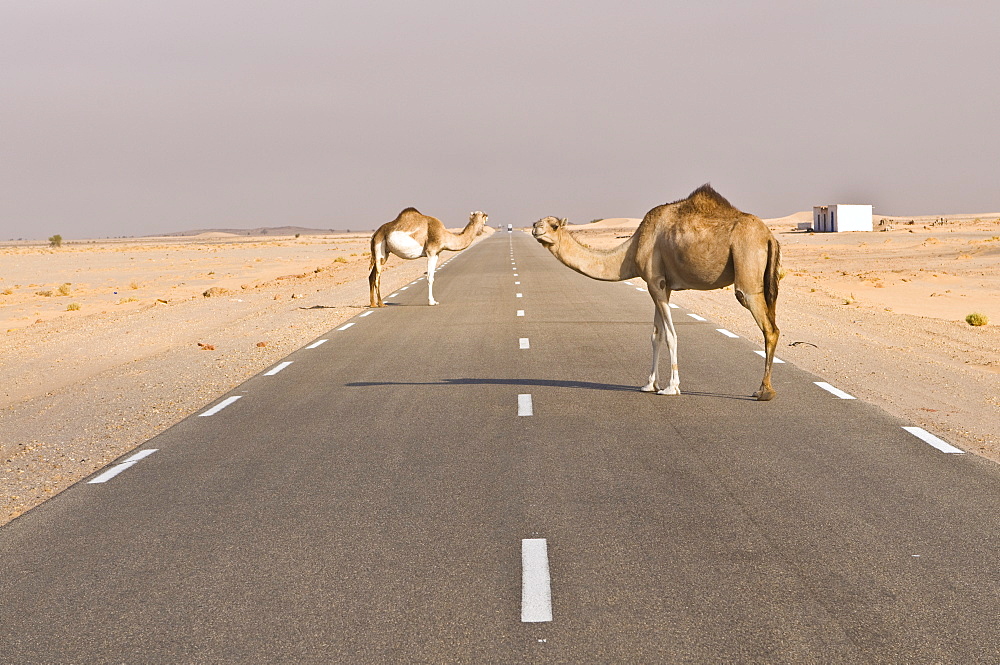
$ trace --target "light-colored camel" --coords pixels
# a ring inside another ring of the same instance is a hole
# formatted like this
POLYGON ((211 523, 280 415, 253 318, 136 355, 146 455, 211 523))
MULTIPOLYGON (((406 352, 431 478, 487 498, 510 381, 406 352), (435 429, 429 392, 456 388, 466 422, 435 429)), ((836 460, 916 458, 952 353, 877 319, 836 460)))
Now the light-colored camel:
POLYGON ((383 267, 390 253, 407 260, 427 256, 428 305, 440 304, 434 299, 433 290, 434 277, 440 251, 459 251, 469 246, 477 235, 481 233, 488 218, 487 214, 480 211, 470 213, 469 221, 461 233, 455 234, 448 231, 439 219, 421 214, 412 206, 400 212, 394 220, 383 225, 376 230, 371 240, 370 307, 385 307, 380 291, 380 278, 383 267))
POLYGON ((645 216, 634 234, 614 250, 598 251, 585 247, 565 228, 566 220, 547 216, 534 224, 533 235, 560 261, 577 272, 598 280, 617 281, 638 277, 644 280, 655 305, 652 368, 648 382, 641 390, 666 395, 680 395, 677 359, 677 338, 669 304, 671 292, 684 289, 711 290, 734 285, 737 300, 750 311, 763 334, 766 349, 764 375, 760 388, 753 396, 762 401, 773 399, 776 394, 771 384, 771 369, 779 334, 775 319, 780 263, 780 246, 765 224, 755 216, 739 211, 708 185, 704 185, 685 199, 653 208, 645 216), (665 341, 669 350, 671 369, 669 384, 661 389, 658 377, 658 363, 661 344, 665 341))

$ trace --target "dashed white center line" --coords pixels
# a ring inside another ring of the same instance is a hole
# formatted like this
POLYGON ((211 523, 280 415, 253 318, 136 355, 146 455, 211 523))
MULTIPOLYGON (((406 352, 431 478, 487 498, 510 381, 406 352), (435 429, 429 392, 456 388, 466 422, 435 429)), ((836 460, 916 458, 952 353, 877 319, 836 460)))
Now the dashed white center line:
POLYGON ((516 297, 519 298, 523 297, 523 294, 521 293, 516 293, 516 297))
POLYGON ((408 285, 401 288, 400 291, 404 291, 408 289, 409 287, 409 285, 408 285))
POLYGON ((269 371, 264 373, 264 376, 272 376, 277 374, 284 369, 291 365, 293 361, 286 361, 279 364, 269 371))
POLYGON ((516 316, 521 317, 522 317, 526 314, 524 314, 524 310, 517 310, 516 316))
POLYGON ((813 383, 814 384, 836 396, 842 399, 856 399, 855 397, 837 388, 826 382, 818 381, 813 383))
MULTIPOLYGON (((766 358, 766 352, 762 350, 755 350, 755 353, 760 356, 766 358)), ((784 364, 784 361, 775 356, 773 359, 773 363, 778 364, 784 364)))
POLYGON ((355 322, 351 322, 344 325, 336 329, 339 331, 347 330, 349 328, 355 325, 355 322))
POLYGON ((370 310, 360 314, 358 318, 363 318, 372 314, 373 312, 374 311, 370 310))
POLYGON ((515 281, 515 285, 520 285, 520 281, 515 281))
POLYGON ((123 462, 111 468, 88 482, 88 484, 94 484, 103 483, 113 478, 142 459, 156 452, 159 449, 147 449, 134 454, 123 462))
POLYGON ((630 281, 626 281, 624 282, 626 285, 633 286, 634 286, 634 283, 630 281))
POLYGON ((227 398, 215 406, 200 414, 199 417, 206 417, 214 415, 235 402, 241 398, 241 396, 232 396, 227 398))
POLYGON ((519 276, 518 273, 515 272, 514 275, 515 277, 519 276))
POLYGON ((706 321, 707 319, 696 314, 692 313, 691 313, 686 314, 691 318, 697 321, 706 321))
POLYGON ((731 332, 725 329, 717 329, 717 333, 718 332, 728 337, 732 338, 736 338, 740 337, 736 334, 731 332))
POLYGON ((647 289, 646 289, 642 287, 635 287, 636 290, 642 292, 647 292, 647 289))
POLYGON ((677 305, 673 303, 669 303, 669 307, 673 309, 679 309, 679 305, 677 305))
POLYGON ((533 411, 532 396, 529 394, 518 394, 518 416, 533 416, 533 411))
POLYGON ((327 339, 321 339, 306 347, 304 348, 309 349, 314 349, 320 346, 328 341, 327 339))
POLYGON ((522 349, 528 349, 530 348, 529 343, 529 338, 519 338, 519 348, 522 349))
POLYGON ((903 427, 903 429, 942 452, 952 454, 964 454, 964 451, 950 444, 919 427, 903 427))
POLYGON ((552 621, 551 583, 547 551, 547 541, 543 538, 530 538, 521 540, 522 576, 522 589, 521 620, 526 623, 547 622, 552 621))

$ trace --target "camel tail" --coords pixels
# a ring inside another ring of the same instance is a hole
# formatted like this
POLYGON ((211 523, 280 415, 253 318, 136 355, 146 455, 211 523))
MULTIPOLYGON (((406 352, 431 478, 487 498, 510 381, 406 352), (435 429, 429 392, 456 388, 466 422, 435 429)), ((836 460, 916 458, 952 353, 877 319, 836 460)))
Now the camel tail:
POLYGON ((776 305, 778 295, 780 266, 781 254, 780 245, 776 239, 772 237, 768 241, 768 255, 764 278, 764 296, 770 318, 775 321, 776 305))

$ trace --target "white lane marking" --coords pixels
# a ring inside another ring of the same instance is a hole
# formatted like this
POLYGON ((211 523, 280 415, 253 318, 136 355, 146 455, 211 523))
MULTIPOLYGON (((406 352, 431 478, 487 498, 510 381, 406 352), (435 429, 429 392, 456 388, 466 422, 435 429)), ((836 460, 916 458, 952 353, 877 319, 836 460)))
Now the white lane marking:
POLYGON ((533 411, 532 396, 529 394, 518 394, 518 416, 533 416, 533 411))
POLYGON ((826 382, 818 381, 813 383, 814 384, 836 396, 842 399, 856 399, 855 397, 837 388, 826 382))
POLYGON ((728 337, 732 338, 736 338, 740 337, 736 334, 731 332, 725 329, 717 329, 717 333, 718 332, 728 337))
POLYGON ((515 281, 515 285, 520 285, 521 282, 519 281, 515 281))
POLYGON ((669 307, 673 309, 679 309, 679 305, 673 303, 669 303, 669 307))
POLYGON ((328 341, 328 339, 321 339, 308 346, 307 345, 306 349, 314 349, 320 346, 328 341))
MULTIPOLYGON (((392 293, 386 297, 386 299, 395 297, 399 294, 397 293, 392 293)), ((437 270, 440 271, 440 268, 437 270)))
POLYGON ((522 349, 528 349, 530 348, 529 343, 529 338, 519 338, 519 348, 522 349))
POLYGON ((647 289, 640 287, 635 287, 636 290, 642 292, 647 292, 647 289))
POLYGON ((634 286, 634 283, 630 281, 626 281, 624 282, 626 285, 633 286, 634 286))
POLYGON ((292 364, 293 361, 286 361, 279 364, 272 369, 265 373, 264 372, 264 376, 271 376, 275 375, 292 364))
POLYGON ((200 414, 199 417, 205 417, 212 416, 235 402, 241 398, 241 396, 232 396, 227 398, 215 406, 200 414))
POLYGON ((342 331, 347 329, 355 325, 355 322, 351 322, 344 325, 337 329, 338 331, 342 331))
POLYGON ((106 482, 132 466, 142 459, 156 452, 159 449, 147 449, 133 455, 120 464, 116 465, 88 482, 88 484, 96 484, 106 482))
POLYGON ((942 452, 952 454, 964 454, 964 451, 950 444, 919 427, 904 426, 903 429, 942 452))
MULTIPOLYGON (((762 350, 755 350, 754 352, 758 355, 762 357, 766 358, 766 352, 762 350)), ((773 359, 773 363, 778 364, 784 364, 784 361, 775 356, 773 359)))
POLYGON ((706 321, 707 319, 696 314, 692 313, 688 313, 687 315, 693 319, 697 321, 706 321))
POLYGON ((408 285, 401 288, 400 291, 404 291, 408 289, 409 287, 409 285, 408 285))
POLYGON ((523 294, 521 293, 516 293, 516 297, 519 298, 523 297, 523 294))
POLYGON ((517 310, 516 316, 521 317, 525 316, 524 311, 525 310, 517 310))
POLYGON ((518 273, 515 272, 514 275, 515 277, 519 276, 518 273))
POLYGON ((530 538, 521 540, 522 576, 522 589, 521 618, 522 622, 552 622, 551 582, 547 550, 547 541, 543 538, 530 538))
POLYGON ((360 314, 358 318, 362 318, 371 315, 373 312, 373 310, 370 310, 360 314))

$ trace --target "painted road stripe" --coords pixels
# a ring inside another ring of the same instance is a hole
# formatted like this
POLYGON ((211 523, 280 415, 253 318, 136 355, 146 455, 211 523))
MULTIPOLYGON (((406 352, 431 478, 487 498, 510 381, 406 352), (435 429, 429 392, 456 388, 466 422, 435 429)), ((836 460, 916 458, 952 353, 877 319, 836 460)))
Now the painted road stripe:
POLYGON ((362 318, 371 315, 373 312, 373 310, 370 310, 360 314, 358 318, 362 318))
POLYGON ((842 399, 856 399, 855 397, 837 388, 826 382, 818 381, 819 382, 814 382, 814 384, 838 397, 842 399))
MULTIPOLYGON (((762 357, 766 358, 766 352, 762 350, 755 350, 754 352, 758 355, 762 357)), ((786 362, 775 356, 773 359, 773 363, 778 364, 782 364, 786 362)))
POLYGON ((232 396, 227 398, 215 406, 200 414, 199 417, 205 417, 214 415, 235 402, 241 398, 241 396, 232 396))
POLYGON ((533 411, 532 396, 529 394, 518 394, 518 416, 533 416, 533 411))
POLYGON ((518 273, 515 272, 514 275, 515 277, 519 276, 518 273))
POLYGON ((673 303, 669 303, 669 307, 673 309, 679 309, 679 305, 677 305, 673 303))
POLYGON ((279 364, 272 369, 265 373, 264 372, 264 376, 271 376, 275 375, 292 364, 293 361, 287 361, 279 364))
POLYGON ((314 349, 320 346, 328 341, 327 339, 321 339, 306 347, 306 349, 314 349))
POLYGON ((399 294, 397 293, 392 293, 386 297, 386 299, 395 297, 399 294))
POLYGON ((633 282, 629 281, 627 281, 623 282, 627 285, 632 286, 634 286, 633 282))
POLYGON ((520 338, 519 341, 519 348, 522 349, 528 349, 530 348, 529 343, 529 338, 520 338))
POLYGON ((517 310, 516 316, 521 317, 522 317, 526 314, 524 314, 524 310, 517 310))
POLYGON ((647 292, 647 289, 640 287, 635 287, 636 290, 642 292, 647 292))
POLYGON ((404 291, 408 289, 409 287, 409 285, 408 285, 401 288, 400 291, 404 291))
POLYGON ((515 281, 515 285, 520 285, 520 281, 515 281))
POLYGON ((736 338, 740 337, 736 334, 731 332, 725 329, 717 329, 717 333, 718 332, 728 337, 732 338, 736 338))
POLYGON ((904 426, 903 429, 942 452, 952 454, 964 454, 964 451, 948 443, 919 427, 904 426))
POLYGON ((688 313, 687 315, 693 319, 697 321, 701 321, 703 322, 707 320, 707 319, 696 314, 692 313, 688 313))
POLYGON ((113 478, 142 459, 156 452, 159 449, 147 449, 134 454, 123 462, 111 468, 88 482, 88 484, 94 484, 103 483, 113 478))
POLYGON ((516 293, 516 297, 519 298, 523 297, 523 294, 521 293, 516 293))
POLYGON ((522 576, 522 591, 521 618, 522 622, 552 622, 551 583, 547 551, 547 540, 542 538, 531 538, 521 540, 522 576))
POLYGON ((351 322, 344 325, 337 329, 339 331, 347 330, 349 328, 355 325, 355 322, 351 322))

